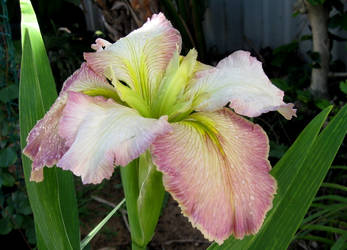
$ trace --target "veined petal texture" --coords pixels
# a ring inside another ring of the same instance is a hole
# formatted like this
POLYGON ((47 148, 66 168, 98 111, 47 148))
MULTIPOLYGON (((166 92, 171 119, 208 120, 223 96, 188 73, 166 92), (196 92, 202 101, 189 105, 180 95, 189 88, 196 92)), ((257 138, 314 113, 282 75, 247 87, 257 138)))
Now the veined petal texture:
POLYGON ((86 91, 96 89, 103 89, 116 94, 115 89, 110 85, 108 83, 105 78, 98 75, 94 72, 84 63, 77 71, 64 82, 62 90, 57 99, 50 109, 41 120, 38 121, 27 137, 27 144, 23 151, 33 162, 32 164, 33 172, 32 170, 31 180, 36 181, 42 181, 43 177, 42 170, 43 166, 52 166, 58 162, 58 161, 69 148, 65 143, 65 139, 64 139, 58 135, 58 125, 67 100, 67 90, 82 91, 86 91))
POLYGON ((195 109, 202 111, 215 111, 220 109, 229 103, 229 107, 233 108, 236 113, 250 117, 256 117, 266 112, 278 110, 286 119, 290 119, 295 115, 296 111, 291 103, 287 104, 283 102, 284 92, 273 85, 264 72, 261 63, 254 57, 250 56, 250 53, 245 51, 236 51, 226 58, 220 61, 214 69, 197 72, 197 76, 188 93, 195 96, 202 95, 206 96, 195 109))
POLYGON ((171 23, 166 19, 164 15, 161 13, 153 15, 141 28, 135 30, 125 37, 120 39, 112 45, 102 40, 97 40, 93 47, 97 51, 93 53, 85 53, 84 56, 89 66, 99 73, 114 81, 123 81, 133 89, 142 94, 142 98, 149 99, 153 91, 157 88, 163 74, 171 58, 176 50, 181 47, 181 37, 178 31, 172 27, 171 23))
POLYGON ((56 165, 66 170, 70 170, 76 175, 82 177, 83 183, 99 183, 105 178, 110 178, 113 172, 115 164, 125 166, 131 161, 136 158, 148 148, 158 136, 168 133, 171 129, 170 125, 167 121, 167 117, 164 116, 159 119, 151 119, 140 116, 136 110, 117 104, 114 100, 101 97, 92 97, 76 92, 69 92, 68 100, 59 125, 59 135, 66 140, 69 149, 56 165))
POLYGON ((174 132, 161 136, 154 142, 152 152, 155 163, 163 174, 163 180, 165 188, 178 202, 184 215, 188 217, 191 223, 199 229, 207 239, 214 240, 220 244, 232 234, 237 238, 242 238, 246 235, 256 233, 262 224, 267 211, 272 207, 272 202, 276 189, 276 181, 269 173, 271 167, 267 159, 269 150, 268 139, 261 127, 248 121, 227 109, 211 113, 200 113, 215 122, 219 147, 205 134, 188 122, 180 122, 172 124, 174 132))

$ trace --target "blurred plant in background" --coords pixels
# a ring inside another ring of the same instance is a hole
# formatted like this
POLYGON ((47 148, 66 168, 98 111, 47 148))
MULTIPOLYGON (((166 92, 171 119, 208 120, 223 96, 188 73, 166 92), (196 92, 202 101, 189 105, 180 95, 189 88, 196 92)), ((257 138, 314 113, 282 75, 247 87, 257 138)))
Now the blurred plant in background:
POLYGON ((33 218, 32 213, 26 193, 25 189, 20 157, 19 133, 18 114, 18 95, 19 73, 20 49, 18 51, 18 45, 12 40, 12 36, 9 17, 6 4, 6 0, 1 0, 0 31, 1 46, 0 47, 0 208, 1 212, 0 217, 0 235, 4 235, 9 234, 14 241, 18 240, 26 242, 27 246, 36 242, 33 218))

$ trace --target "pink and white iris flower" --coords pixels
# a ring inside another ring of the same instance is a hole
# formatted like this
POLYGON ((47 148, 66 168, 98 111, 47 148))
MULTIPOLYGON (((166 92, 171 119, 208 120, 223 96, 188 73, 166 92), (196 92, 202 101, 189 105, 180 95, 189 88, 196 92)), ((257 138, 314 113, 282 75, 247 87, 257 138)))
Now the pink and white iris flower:
POLYGON ((263 71, 261 63, 248 52, 238 50, 219 62, 216 67, 205 65, 197 61, 197 52, 193 49, 185 56, 180 56, 181 36, 162 13, 150 18, 143 26, 113 44, 99 38, 92 46, 95 52, 83 54, 86 62, 66 81, 58 98, 46 115, 35 126, 29 134, 24 152, 32 161, 31 181, 43 181, 43 167, 56 165, 65 170, 69 170, 82 178, 83 183, 99 183, 104 179, 110 179, 116 165, 125 166, 147 150, 151 152, 154 164, 163 175, 164 187, 180 205, 182 212, 208 239, 221 243, 232 234, 237 238, 256 233, 262 225, 265 215, 271 207, 276 188, 276 181, 269 173, 271 167, 268 160, 269 145, 267 136, 260 126, 252 123, 241 116, 255 117, 265 112, 278 110, 287 120, 296 115, 292 104, 283 103, 284 93, 272 84, 263 71))

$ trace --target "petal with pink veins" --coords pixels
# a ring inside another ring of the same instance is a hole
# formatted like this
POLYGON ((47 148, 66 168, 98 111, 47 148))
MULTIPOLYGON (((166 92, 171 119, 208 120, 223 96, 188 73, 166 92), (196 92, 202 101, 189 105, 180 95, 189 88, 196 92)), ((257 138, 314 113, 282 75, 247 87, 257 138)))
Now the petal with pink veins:
POLYGON ((66 170, 70 170, 76 175, 82 177, 83 183, 100 183, 103 179, 111 177, 115 165, 120 165, 124 166, 137 157, 147 149, 158 136, 167 133, 172 129, 165 116, 158 119, 145 118, 139 115, 137 111, 127 107, 117 104, 111 99, 106 100, 104 97, 92 97, 76 92, 69 92, 68 100, 59 125, 59 133, 61 137, 65 139, 69 149, 56 165, 66 170))
POLYGON ((190 86, 189 95, 194 96, 205 96, 196 109, 202 111, 215 111, 220 109, 229 103, 229 107, 233 108, 236 113, 250 117, 255 117, 266 112, 278 110, 286 119, 290 119, 296 115, 296 109, 293 109, 294 104, 287 104, 283 102, 284 92, 274 86, 264 72, 261 63, 254 57, 250 56, 250 52, 240 51, 236 51, 226 58, 220 61, 215 68, 208 70, 198 72, 195 80, 190 86))
POLYGON ((192 123, 185 121, 172 124, 173 132, 159 137, 153 144, 152 151, 154 162, 163 174, 163 180, 165 188, 178 202, 184 215, 188 217, 191 223, 199 229, 207 239, 215 241, 220 244, 232 234, 239 239, 249 234, 255 234, 261 226, 267 212, 272 206, 272 202, 276 189, 276 181, 269 173, 271 167, 267 159, 269 150, 268 139, 261 127, 248 121, 229 110, 225 109, 220 111, 211 113, 199 113, 214 123, 217 131, 218 145, 192 123))
POLYGON ((110 45, 103 40, 97 39, 96 43, 91 46, 98 51, 91 53, 85 53, 84 56, 89 66, 99 73, 104 75, 112 80, 119 80, 123 81, 131 87, 146 96, 150 95, 152 91, 156 88, 169 62, 175 51, 181 47, 181 37, 178 31, 172 27, 171 23, 167 20, 163 14, 159 13, 154 15, 140 28, 132 32, 125 37, 120 39, 115 43, 110 45), (115 77, 118 79, 113 79, 115 77))
POLYGON ((116 93, 115 89, 106 81, 106 79, 98 75, 94 72, 84 63, 79 70, 78 70, 64 82, 63 88, 55 102, 50 109, 41 120, 38 121, 27 137, 27 144, 23 151, 23 153, 29 157, 33 161, 32 166, 33 171, 31 177, 32 181, 43 181, 43 176, 42 171, 38 171, 46 165, 50 167, 56 164, 63 155, 68 150, 69 146, 65 144, 65 139, 64 139, 58 135, 58 126, 67 98, 66 90, 83 91, 98 89, 104 89, 111 93, 116 93))

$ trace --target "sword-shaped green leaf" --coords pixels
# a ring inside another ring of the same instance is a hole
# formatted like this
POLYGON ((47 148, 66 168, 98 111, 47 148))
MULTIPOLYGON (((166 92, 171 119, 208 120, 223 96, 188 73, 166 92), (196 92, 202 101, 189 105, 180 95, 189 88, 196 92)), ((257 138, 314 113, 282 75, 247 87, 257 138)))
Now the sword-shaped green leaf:
POLYGON ((215 243, 211 245, 208 249, 250 249, 254 250, 267 249, 286 249, 292 240, 317 192, 347 132, 347 105, 345 105, 335 117, 319 135, 318 134, 327 116, 331 109, 331 106, 325 109, 310 122, 287 152, 274 168, 272 173, 278 182, 278 192, 274 200, 274 204, 272 209, 268 214, 260 231, 255 235, 246 237, 242 240, 237 240, 232 237, 225 241, 223 245, 219 246, 215 243))
MULTIPOLYGON (((33 211, 38 244, 39 249, 59 250, 66 249, 80 249, 79 223, 76 198, 72 174, 56 168, 45 169, 44 174, 44 181, 40 183, 29 182, 31 170, 31 162, 27 157, 23 155, 22 160, 24 171, 26 186, 31 206, 33 211)), ((54 81, 48 59, 32 5, 29 0, 21 0, 20 3, 22 18, 21 24, 22 38, 22 55, 20 81, 19 106, 20 112, 20 125, 21 147, 24 148, 26 144, 26 138, 29 132, 38 120, 41 119, 57 97, 54 81)))

